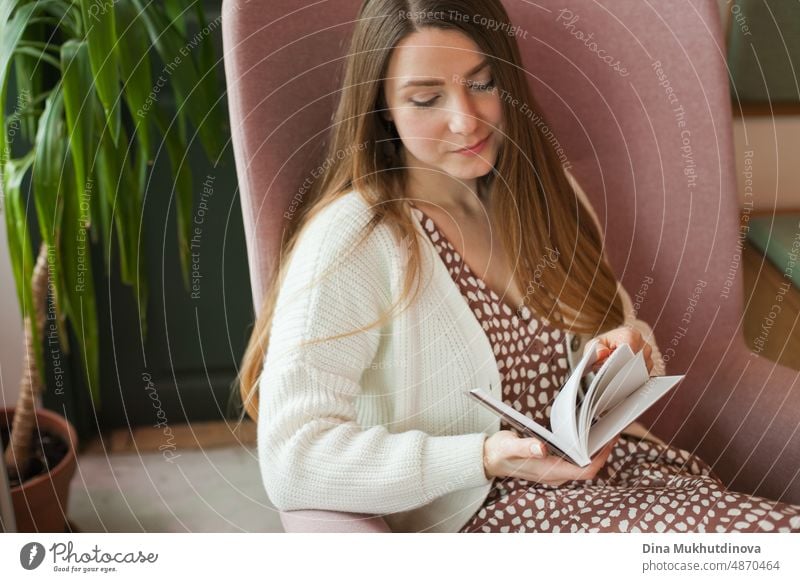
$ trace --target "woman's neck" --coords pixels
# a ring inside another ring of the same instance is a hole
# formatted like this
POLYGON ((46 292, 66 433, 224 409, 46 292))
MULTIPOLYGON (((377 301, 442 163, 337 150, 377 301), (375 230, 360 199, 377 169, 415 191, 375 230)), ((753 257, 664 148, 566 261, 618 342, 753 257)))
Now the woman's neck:
POLYGON ((480 190, 477 179, 461 181, 451 177, 438 174, 433 175, 429 172, 425 172, 424 178, 410 168, 407 183, 406 195, 414 204, 429 205, 456 215, 471 215, 484 214, 488 208, 486 202, 480 194, 480 190))

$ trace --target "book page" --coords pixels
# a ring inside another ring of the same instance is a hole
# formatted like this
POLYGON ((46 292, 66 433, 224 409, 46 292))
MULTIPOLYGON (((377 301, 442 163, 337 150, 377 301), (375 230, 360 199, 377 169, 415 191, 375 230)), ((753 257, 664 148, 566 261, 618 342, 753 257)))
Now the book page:
POLYGON ((594 415, 600 415, 616 406, 623 400, 629 396, 632 391, 646 383, 649 378, 649 373, 644 358, 643 351, 639 351, 618 373, 611 381, 597 400, 594 415), (636 382, 626 380, 628 377, 635 378, 636 382))
POLYGON ((579 451, 581 464, 586 458, 586 452, 583 448, 578 429, 577 398, 581 380, 587 368, 597 360, 596 347, 600 340, 596 339, 591 340, 585 349, 584 356, 576 366, 575 369, 557 395, 552 406, 550 422, 552 432, 571 450, 579 451))
MULTIPOLYGON (((594 419, 598 400, 603 397, 610 385, 616 380, 617 376, 634 358, 633 353, 628 344, 622 344, 607 358, 595 377, 579 410, 578 427, 580 441, 584 450, 588 450, 588 434, 591 424, 594 419)), ((646 381, 648 375, 646 374, 640 385, 646 381)))
POLYGON ((634 356, 633 352, 628 344, 622 344, 610 354, 596 375, 589 390, 594 393, 594 399, 602 395, 608 385, 617 374, 634 356))
POLYGON ((640 389, 636 390, 636 379, 630 375, 623 384, 623 390, 633 390, 632 394, 596 422, 590 429, 589 442, 589 454, 592 455, 599 450, 616 435, 636 419, 653 404, 682 380, 686 375, 651 377, 640 389))

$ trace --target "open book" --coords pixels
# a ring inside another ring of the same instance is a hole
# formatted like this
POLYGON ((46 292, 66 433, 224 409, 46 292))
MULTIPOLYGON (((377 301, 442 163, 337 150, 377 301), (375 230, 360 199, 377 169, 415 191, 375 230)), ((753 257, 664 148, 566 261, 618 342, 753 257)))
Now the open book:
POLYGON ((524 436, 535 436, 545 440, 560 454, 582 467, 590 464, 592 456, 683 379, 684 375, 650 377, 641 350, 635 356, 630 347, 624 344, 615 349, 596 373, 584 395, 580 381, 597 358, 596 346, 600 339, 594 338, 587 346, 583 357, 555 398, 551 409, 549 430, 496 398, 481 388, 471 389, 468 394, 501 417, 524 436))

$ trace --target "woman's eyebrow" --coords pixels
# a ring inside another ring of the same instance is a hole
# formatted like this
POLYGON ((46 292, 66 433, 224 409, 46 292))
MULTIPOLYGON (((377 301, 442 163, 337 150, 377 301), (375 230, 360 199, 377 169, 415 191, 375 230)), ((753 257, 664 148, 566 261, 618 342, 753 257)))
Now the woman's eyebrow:
MULTIPOLYGON (((400 87, 401 90, 413 86, 438 86, 443 84, 442 78, 431 78, 427 79, 408 80, 400 87)), ((479 72, 489 65, 488 59, 484 59, 483 61, 462 76, 464 78, 469 77, 479 72)))

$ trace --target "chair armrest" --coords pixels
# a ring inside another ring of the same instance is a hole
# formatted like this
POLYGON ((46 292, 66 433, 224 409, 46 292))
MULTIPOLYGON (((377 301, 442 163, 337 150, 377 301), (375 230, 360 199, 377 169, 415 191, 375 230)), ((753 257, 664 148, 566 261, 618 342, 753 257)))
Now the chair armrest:
POLYGON ((294 511, 286 511, 279 513, 286 533, 392 533, 386 523, 381 517, 374 515, 329 511, 311 510, 298 510, 294 511))
POLYGON ((731 438, 732 455, 739 460, 739 468, 730 478, 730 488, 754 493, 771 499, 800 504, 800 372, 752 353, 742 338, 736 358, 747 363, 737 384, 730 383, 731 389, 743 393, 738 399, 748 414, 741 424, 740 435, 734 434, 731 438))

